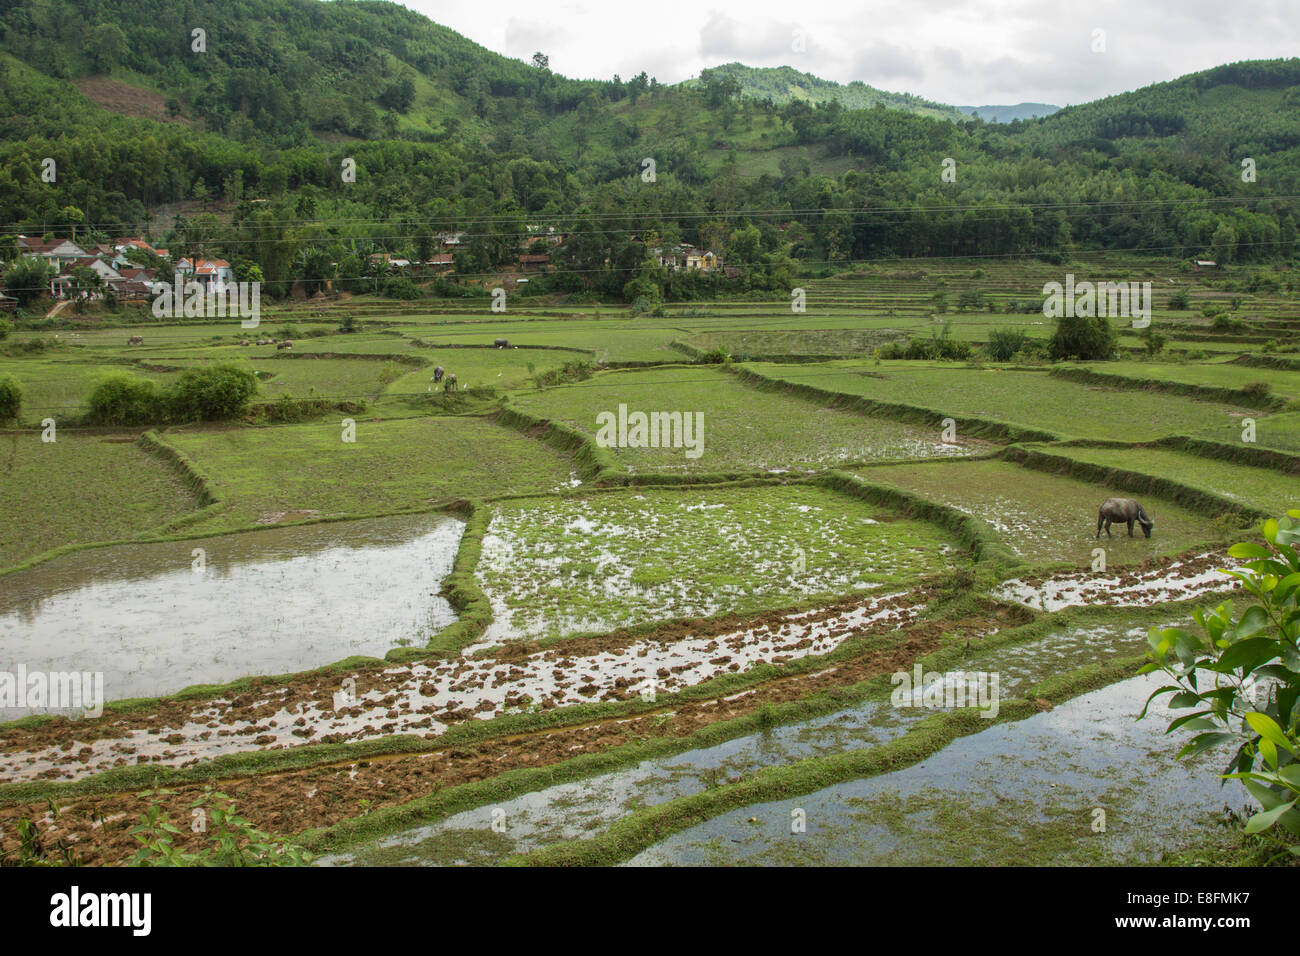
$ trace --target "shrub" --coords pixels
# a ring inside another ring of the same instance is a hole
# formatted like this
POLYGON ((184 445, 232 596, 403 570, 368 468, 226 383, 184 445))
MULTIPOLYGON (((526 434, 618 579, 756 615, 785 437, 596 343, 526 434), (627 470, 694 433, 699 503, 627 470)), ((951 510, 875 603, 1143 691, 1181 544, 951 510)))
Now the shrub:
POLYGON ((1267 382, 1252 382, 1246 384, 1242 387, 1242 391, 1253 398, 1260 399, 1268 397, 1271 391, 1270 386, 1267 382))
POLYGON ((1049 344, 1049 354, 1052 359, 1107 360, 1111 358, 1116 348, 1117 336, 1106 317, 1063 316, 1057 320, 1056 330, 1049 344))
POLYGON ((22 399, 22 390, 18 382, 11 376, 0 377, 0 422, 17 420, 21 409, 22 399))
POLYGON ((191 369, 182 373, 168 392, 168 411, 173 421, 198 421, 227 420, 238 418, 247 412, 251 399, 257 392, 257 376, 250 370, 227 364, 191 369))
POLYGON ((1145 351, 1148 358, 1153 358, 1163 350, 1168 340, 1166 335, 1158 330, 1153 326, 1148 326, 1142 330, 1141 337, 1145 351))
POLYGON ((389 298, 408 300, 419 299, 422 295, 421 290, 411 279, 404 277, 397 277, 387 281, 383 288, 383 295, 389 298))
POLYGON ((1010 362, 1015 355, 1023 350, 1028 337, 1024 330, 1016 328, 993 329, 989 334, 988 341, 985 346, 985 351, 991 361, 1010 362))
POLYGON ((1237 617, 1229 601, 1210 611, 1200 607, 1192 615, 1205 637, 1176 628, 1152 628, 1148 637, 1151 648, 1142 672, 1164 671, 1175 682, 1156 691, 1148 701, 1170 693, 1169 708, 1192 711, 1171 721, 1167 733, 1180 727, 1200 732, 1177 752, 1180 760, 1224 743, 1240 742, 1221 777, 1239 780, 1264 809, 1247 820, 1246 834, 1259 834, 1279 849, 1273 858, 1300 857, 1300 739, 1300 562, 1300 510, 1291 510, 1279 520, 1268 519, 1261 527, 1264 544, 1244 542, 1231 546, 1229 554, 1245 563, 1224 572, 1238 579, 1254 601, 1237 617))
MULTIPOLYGON (((311 863, 312 855, 295 844, 257 829, 250 821, 235 814, 235 802, 228 795, 209 789, 189 806, 192 811, 201 809, 205 822, 199 848, 193 852, 183 851, 175 845, 175 838, 181 831, 169 821, 160 804, 155 802, 139 817, 140 823, 129 832, 141 845, 129 862, 135 866, 299 866, 311 863)), ((141 796, 176 795, 175 791, 142 791, 141 796)))
POLYGON ((91 392, 86 420, 96 425, 152 425, 166 419, 167 402, 155 381, 122 372, 112 372, 102 378, 91 392))
POLYGON ((1241 319, 1235 318, 1224 312, 1215 313, 1211 324, 1213 329, 1217 331, 1234 332, 1244 331, 1247 327, 1245 322, 1241 319))
POLYGON ((12 330, 13 327, 10 321, 0 316, 0 341, 6 339, 12 330))
POLYGON ((1179 289, 1170 295, 1168 301, 1168 309, 1183 311, 1190 309, 1190 299, 1188 291, 1184 289, 1179 289))

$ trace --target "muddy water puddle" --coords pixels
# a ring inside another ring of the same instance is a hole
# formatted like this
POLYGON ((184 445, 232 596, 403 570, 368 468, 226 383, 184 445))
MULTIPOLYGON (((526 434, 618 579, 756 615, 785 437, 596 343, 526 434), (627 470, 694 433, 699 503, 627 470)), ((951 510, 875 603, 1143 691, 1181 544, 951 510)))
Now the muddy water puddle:
MULTIPOLYGON (((164 695, 198 683, 221 683, 244 676, 302 671, 355 655, 379 656, 400 643, 421 644, 456 618, 448 603, 436 593, 450 570, 465 525, 446 515, 405 516, 272 529, 188 541, 118 546, 76 552, 0 579, 0 671, 102 672, 105 700, 164 695)), ((13 719, 42 708, 0 709, 0 720, 13 719)))
POLYGON ((1174 757, 1183 737, 1163 735, 1172 712, 1155 703, 1144 721, 1135 720, 1149 694, 1165 681, 1156 673, 1122 681, 1016 723, 998 725, 959 740, 919 764, 881 776, 853 781, 789 800, 746 806, 674 835, 633 857, 629 865, 901 865, 1152 864, 1168 851, 1205 835, 1226 806, 1237 811, 1250 801, 1235 780, 1222 787, 1217 773, 1227 761, 1231 746, 1180 764, 1174 757))
MULTIPOLYGON (((325 865, 446 865, 491 864, 509 855, 561 841, 590 837, 633 811, 748 777, 763 768, 811 757, 884 744, 898 737, 931 712, 923 708, 895 708, 885 699, 870 699, 848 708, 801 723, 775 727, 714 746, 641 762, 626 769, 525 794, 512 800, 472 809, 320 860, 325 865)), ((999 672, 1002 697, 1011 697, 1048 676, 1139 652, 1145 645, 1146 629, 1120 623, 1063 627, 1031 641, 978 654, 968 663, 967 671, 999 672)))

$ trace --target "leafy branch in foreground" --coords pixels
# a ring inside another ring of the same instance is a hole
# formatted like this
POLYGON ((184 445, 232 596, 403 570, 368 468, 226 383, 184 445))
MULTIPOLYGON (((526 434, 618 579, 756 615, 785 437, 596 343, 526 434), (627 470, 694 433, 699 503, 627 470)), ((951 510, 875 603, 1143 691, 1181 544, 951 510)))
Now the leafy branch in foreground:
POLYGON ((1290 510, 1280 520, 1268 519, 1261 527, 1264 544, 1243 542, 1230 547, 1229 554, 1244 563, 1223 572, 1236 578, 1255 601, 1237 618, 1229 601, 1211 610, 1197 608, 1193 617, 1207 637, 1176 628, 1152 628, 1148 636, 1150 660, 1141 672, 1163 671, 1176 682, 1154 691, 1138 719, 1145 716, 1152 700, 1170 692, 1169 708, 1193 710, 1171 721, 1165 733, 1180 729, 1200 731, 1177 755, 1181 760, 1233 740, 1242 742, 1221 776, 1225 779, 1238 779, 1263 808, 1246 822, 1245 833, 1260 835, 1278 848, 1270 862, 1290 854, 1300 858, 1300 844, 1279 832, 1300 838, 1300 707, 1300 605, 1300 510, 1290 510))
MULTIPOLYGON (((160 804, 154 802, 140 817, 140 823, 130 832, 142 845, 128 862, 137 866, 296 866, 310 864, 312 855, 296 845, 276 838, 256 828, 246 819, 235 814, 234 800, 224 793, 208 790, 190 805, 193 832, 203 834, 205 845, 196 851, 186 852, 176 845, 181 829, 169 821, 160 804)), ((141 796, 174 796, 174 790, 145 791, 141 796)))

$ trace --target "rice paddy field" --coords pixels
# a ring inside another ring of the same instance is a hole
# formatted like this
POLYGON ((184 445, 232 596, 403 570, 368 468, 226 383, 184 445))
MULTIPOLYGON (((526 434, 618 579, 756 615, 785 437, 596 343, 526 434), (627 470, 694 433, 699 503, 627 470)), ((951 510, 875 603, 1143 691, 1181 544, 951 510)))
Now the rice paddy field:
POLYGON ((106 660, 102 712, 0 707, 0 853, 14 853, 17 821, 51 822, 87 864, 120 865, 135 851, 131 826, 154 804, 178 818, 215 778, 252 823, 332 864, 1088 863, 1228 862, 1222 804, 1251 797, 1218 788, 1219 750, 1191 764, 1172 759, 1187 733, 1164 734, 1168 713, 1136 722, 1152 680, 1140 675, 1149 628, 1193 625, 1194 608, 1236 598, 1227 550, 1300 501, 1300 373, 1294 280, 1273 292, 1243 292, 1244 277, 1193 273, 1160 258, 1086 257, 1071 268, 1094 278, 1152 280, 1164 351, 1151 359, 1126 325, 1115 361, 1052 363, 1032 351, 1000 364, 983 353, 991 331, 1015 326, 1042 344, 1052 323, 1019 307, 1062 271, 1039 261, 881 265, 805 280, 806 312, 775 296, 665 304, 662 315, 630 315, 626 305, 515 295, 502 315, 481 299, 390 301, 368 295, 266 304, 259 329, 95 311, 52 328, 19 325, 0 345, 0 371, 23 389, 21 412, 0 431, 0 669, 17 667, 20 647, 66 665, 106 660), (92 388, 112 371, 170 384, 187 370, 221 363, 256 371, 259 391, 239 420, 95 427, 85 418, 92 388), (876 354, 887 343, 944 334, 974 347, 970 361, 903 361, 876 354), (1153 522, 1150 537, 1119 522, 1097 540, 1098 509, 1107 498, 1134 498, 1153 522), (895 687, 916 672, 938 677, 939 703, 900 699, 895 687), (983 292, 982 309, 936 312, 935 297, 983 292), (1092 840, 1085 815, 1100 802, 1114 808, 1108 837, 1092 840), (1178 808, 1153 827, 1141 814, 1174 786, 1178 808), (1230 306, 1245 325, 1215 329, 1204 307, 1230 306), (430 381, 437 366, 457 376, 454 390, 430 381), (791 831, 793 811, 811 810, 807 831, 791 831), (1171 292, 1188 291, 1190 308, 1170 310, 1171 292))

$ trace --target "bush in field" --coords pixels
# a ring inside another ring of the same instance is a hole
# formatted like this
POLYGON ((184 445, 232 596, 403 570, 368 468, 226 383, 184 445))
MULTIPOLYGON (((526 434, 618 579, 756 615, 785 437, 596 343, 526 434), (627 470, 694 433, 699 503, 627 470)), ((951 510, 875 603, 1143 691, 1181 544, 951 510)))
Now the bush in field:
POLYGON ((1015 355, 1023 350, 1028 337, 1024 330, 1016 328, 993 329, 989 334, 988 341, 985 346, 985 351, 990 360, 1000 362, 1011 361, 1015 355))
POLYGON ((958 311, 962 312, 971 311, 979 311, 984 309, 986 304, 985 295, 982 291, 976 290, 970 290, 960 293, 958 300, 958 311))
POLYGON ((1215 331, 1234 332, 1246 331, 1247 325, 1243 320, 1233 317, 1225 312, 1219 312, 1214 315, 1211 326, 1215 331))
POLYGON ((0 316, 0 341, 2 341, 8 337, 13 327, 10 321, 0 316))
POLYGON ((106 375, 94 388, 89 398, 87 420, 95 425, 126 426, 153 424, 163 421, 166 416, 167 401, 154 381, 122 372, 106 375))
POLYGON ((1165 347, 1168 340, 1166 335, 1158 330, 1153 326, 1147 326, 1140 335, 1147 358, 1155 358, 1165 347))
POLYGON ((1171 721, 1167 733, 1181 727, 1199 733, 1177 753, 1180 759, 1234 741, 1240 744, 1221 776, 1239 780, 1264 809, 1247 820, 1246 834, 1259 834, 1277 849, 1270 860, 1300 856, 1300 665, 1300 510, 1291 510, 1279 520, 1268 519, 1261 528, 1264 544, 1243 542, 1230 547, 1229 554, 1245 563, 1224 572, 1238 579, 1254 601, 1238 616, 1229 601, 1210 611, 1199 607, 1193 615, 1204 636, 1177 628, 1151 629, 1149 659, 1142 672, 1164 671, 1175 682, 1154 692, 1148 702, 1164 694, 1173 694, 1168 707, 1192 711, 1171 721))
POLYGON ((1253 398, 1258 399, 1262 399, 1266 398, 1270 395, 1271 389, 1269 383, 1265 382, 1252 382, 1242 386, 1242 391, 1253 398))
POLYGON ((1117 336, 1106 317, 1063 316, 1057 320, 1056 329, 1049 344, 1049 355, 1054 360, 1070 359, 1089 360, 1108 360, 1113 356, 1117 343, 1117 336))
POLYGON ((22 391, 18 382, 11 376, 0 377, 0 422, 17 420, 21 409, 22 399, 22 391))
POLYGON ((206 421, 235 419, 247 413, 251 399, 257 392, 257 379, 252 371, 228 364, 185 370, 168 391, 167 402, 169 417, 176 421, 206 421))
POLYGON ((1184 289, 1179 289, 1170 295, 1168 301, 1168 308, 1172 310, 1177 310, 1184 311, 1190 309, 1190 300, 1189 293, 1184 289))
POLYGON ((384 296, 395 299, 412 300, 421 298, 421 290, 411 279, 404 277, 397 277, 387 281, 383 288, 384 296))

